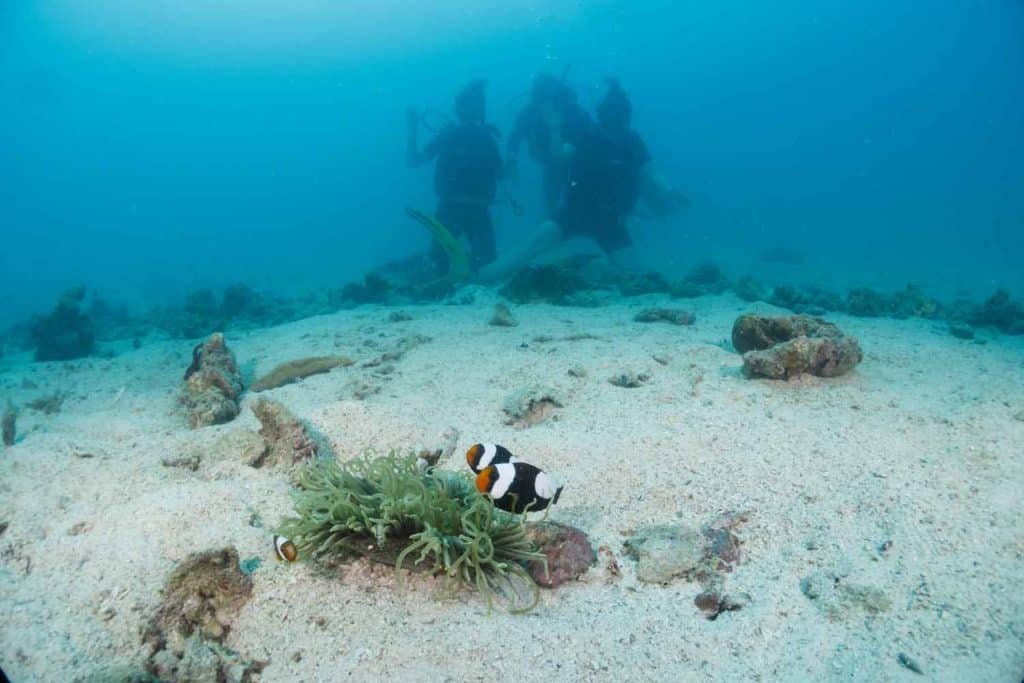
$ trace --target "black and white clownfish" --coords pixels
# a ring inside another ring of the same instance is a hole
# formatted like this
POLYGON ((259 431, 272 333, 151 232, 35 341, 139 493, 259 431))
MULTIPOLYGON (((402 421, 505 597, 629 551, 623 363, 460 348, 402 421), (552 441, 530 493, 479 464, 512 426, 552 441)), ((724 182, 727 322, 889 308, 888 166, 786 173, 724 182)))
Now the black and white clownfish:
POLYGON ((476 487, 482 493, 488 494, 496 507, 514 513, 542 511, 559 500, 563 486, 559 485, 545 472, 530 464, 518 461, 490 465, 481 470, 476 478, 476 487))
POLYGON ((469 466, 475 473, 479 473, 491 465, 514 463, 519 461, 510 451, 501 445, 486 443, 478 443, 469 448, 466 454, 466 459, 469 466))
POLYGON ((277 558, 282 561, 293 562, 297 559, 298 555, 297 549, 293 542, 284 536, 274 535, 273 539, 277 558))

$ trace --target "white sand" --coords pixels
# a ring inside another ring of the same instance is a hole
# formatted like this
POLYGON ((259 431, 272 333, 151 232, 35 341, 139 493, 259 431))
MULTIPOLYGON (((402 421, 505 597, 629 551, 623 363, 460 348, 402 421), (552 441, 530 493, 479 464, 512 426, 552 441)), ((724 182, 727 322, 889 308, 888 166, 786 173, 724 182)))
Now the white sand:
POLYGON ((936 322, 829 317, 862 341, 867 357, 854 373, 838 380, 748 381, 739 376, 740 357, 722 347, 736 315, 751 308, 730 296, 675 302, 647 296, 599 309, 517 306, 518 328, 489 327, 491 298, 470 306, 408 307, 412 322, 387 323, 388 309, 367 308, 227 337, 242 366, 259 374, 294 357, 340 352, 365 361, 403 334, 428 334, 434 341, 408 352, 385 382, 359 367, 343 368, 269 393, 328 436, 342 459, 364 451, 435 444, 449 424, 462 433, 450 467, 463 468, 462 452, 475 441, 494 440, 558 476, 567 487, 551 519, 579 526, 616 554, 623 576, 610 578, 600 562, 580 583, 545 592, 539 609, 524 617, 493 611, 473 592, 442 602, 436 581, 419 575, 396 584, 392 571, 356 561, 339 577, 272 560, 271 528, 291 511, 286 476, 277 471, 252 469, 240 461, 239 432, 259 428, 244 398, 242 417, 225 426, 189 431, 176 400, 191 350, 187 341, 153 341, 108 360, 31 364, 27 355, 0 361, 2 392, 18 403, 58 390, 69 394, 59 415, 21 411, 18 444, 0 452, 0 519, 10 525, 0 538, 0 664, 13 681, 71 681, 103 665, 142 662, 139 632, 174 565, 191 552, 233 544, 242 558, 260 556, 252 595, 226 642, 247 658, 270 660, 261 681, 440 680, 923 680, 897 663, 901 651, 919 663, 929 681, 1019 681, 1024 673, 1024 423, 1013 416, 1024 409, 1024 338, 992 337, 985 346, 953 338, 936 322), (750 520, 739 529, 746 558, 726 579, 726 591, 751 595, 750 605, 707 622, 692 604, 699 584, 679 581, 666 587, 639 584, 621 545, 630 530, 649 523, 684 522, 697 527, 724 510, 751 510, 750 520), (832 621, 800 591, 800 579, 822 569, 883 590, 893 608, 875 617, 858 611, 832 621), (523 431, 504 425, 500 408, 507 393, 535 382, 554 384, 568 396, 558 418, 523 431), (631 322, 633 312, 653 304, 694 308, 698 323, 689 328, 631 322), (623 367, 651 371, 652 383, 634 390, 611 386, 605 379, 623 367), (162 458, 196 452, 203 456, 199 471, 163 467, 162 458), (381 384, 381 392, 358 402, 345 385, 358 378, 381 384), (534 343, 534 335, 596 334, 601 340, 534 343), (574 363, 589 370, 584 380, 567 376, 574 363), (248 524, 253 511, 263 517, 263 529, 248 524), (875 548, 889 538, 893 547, 883 556, 875 548), (652 353, 671 358, 667 367, 652 360, 652 353))

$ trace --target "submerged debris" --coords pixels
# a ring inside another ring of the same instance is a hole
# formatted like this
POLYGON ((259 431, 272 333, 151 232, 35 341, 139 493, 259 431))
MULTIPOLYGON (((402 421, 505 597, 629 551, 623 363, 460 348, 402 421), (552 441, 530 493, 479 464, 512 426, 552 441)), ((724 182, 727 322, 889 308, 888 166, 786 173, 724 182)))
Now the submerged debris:
POLYGON ((804 315, 774 317, 746 314, 736 320, 732 333, 732 344, 743 356, 745 374, 749 377, 764 377, 774 379, 786 379, 804 373, 825 377, 834 377, 846 373, 861 361, 863 354, 856 339, 842 333, 837 326, 822 319, 804 315))
POLYGON ((16 439, 16 427, 17 411, 13 404, 8 401, 0 422, 0 431, 2 431, 2 442, 4 446, 13 446, 16 439))
POLYGON ((334 368, 352 365, 353 361, 347 357, 337 356, 327 356, 323 357, 310 357, 294 360, 278 365, 274 370, 255 381, 250 388, 254 392, 260 392, 280 387, 300 380, 313 375, 328 372, 334 368))
POLYGON ((233 353, 227 347, 222 333, 215 333, 192 353, 195 369, 186 374, 185 391, 182 400, 186 408, 190 425, 195 428, 228 422, 238 415, 238 401, 243 389, 242 379, 233 353))
POLYGON ((494 311, 490 320, 489 324, 493 326, 506 327, 516 327, 518 323, 509 307, 505 304, 500 302, 495 304, 494 311))
POLYGON ((518 390, 507 396, 504 402, 503 410, 507 417, 506 423, 521 428, 532 426, 551 418, 555 413, 555 409, 563 407, 564 402, 560 392, 552 387, 537 385, 533 385, 518 390))
POLYGON ((639 312, 633 317, 634 321, 643 323, 662 322, 685 326, 692 325, 695 321, 695 316, 692 312, 680 309, 660 308, 649 308, 639 312))

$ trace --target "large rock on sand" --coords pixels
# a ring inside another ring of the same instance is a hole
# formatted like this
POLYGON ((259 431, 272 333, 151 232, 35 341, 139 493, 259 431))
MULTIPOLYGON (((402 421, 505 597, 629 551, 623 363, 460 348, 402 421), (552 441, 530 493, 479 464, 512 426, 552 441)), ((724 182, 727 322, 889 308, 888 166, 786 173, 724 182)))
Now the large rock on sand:
POLYGON ((774 379, 786 379, 805 373, 823 377, 835 377, 846 373, 862 360, 863 353, 856 339, 846 335, 835 325, 819 318, 803 315, 771 317, 747 314, 737 319, 732 330, 733 345, 743 356, 745 374, 749 377, 762 377, 774 379))
POLYGON ((182 401, 186 408, 190 425, 194 428, 225 423, 235 418, 239 411, 238 400, 243 390, 243 383, 234 355, 226 345, 223 334, 215 333, 203 343, 194 347, 192 363, 184 375, 185 386, 182 401))

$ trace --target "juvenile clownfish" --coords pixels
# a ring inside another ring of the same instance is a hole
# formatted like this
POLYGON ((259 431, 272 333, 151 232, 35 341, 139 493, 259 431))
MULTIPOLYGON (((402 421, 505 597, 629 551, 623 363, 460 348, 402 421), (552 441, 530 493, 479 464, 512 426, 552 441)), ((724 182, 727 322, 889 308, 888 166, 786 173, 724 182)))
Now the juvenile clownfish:
POLYGON ((469 466, 475 473, 479 473, 490 465, 494 465, 519 462, 518 460, 510 451, 501 445, 485 443, 478 443, 469 448, 466 454, 466 459, 469 466))
POLYGON ((274 534, 273 538, 276 555, 279 560, 290 562, 294 562, 298 556, 298 552, 296 547, 292 541, 285 537, 274 534))
POLYGON ((549 475, 535 466, 522 462, 513 462, 486 466, 476 477, 476 487, 482 493, 488 494, 496 507, 514 513, 520 513, 526 511, 541 511, 558 501, 563 487, 555 483, 549 475))

